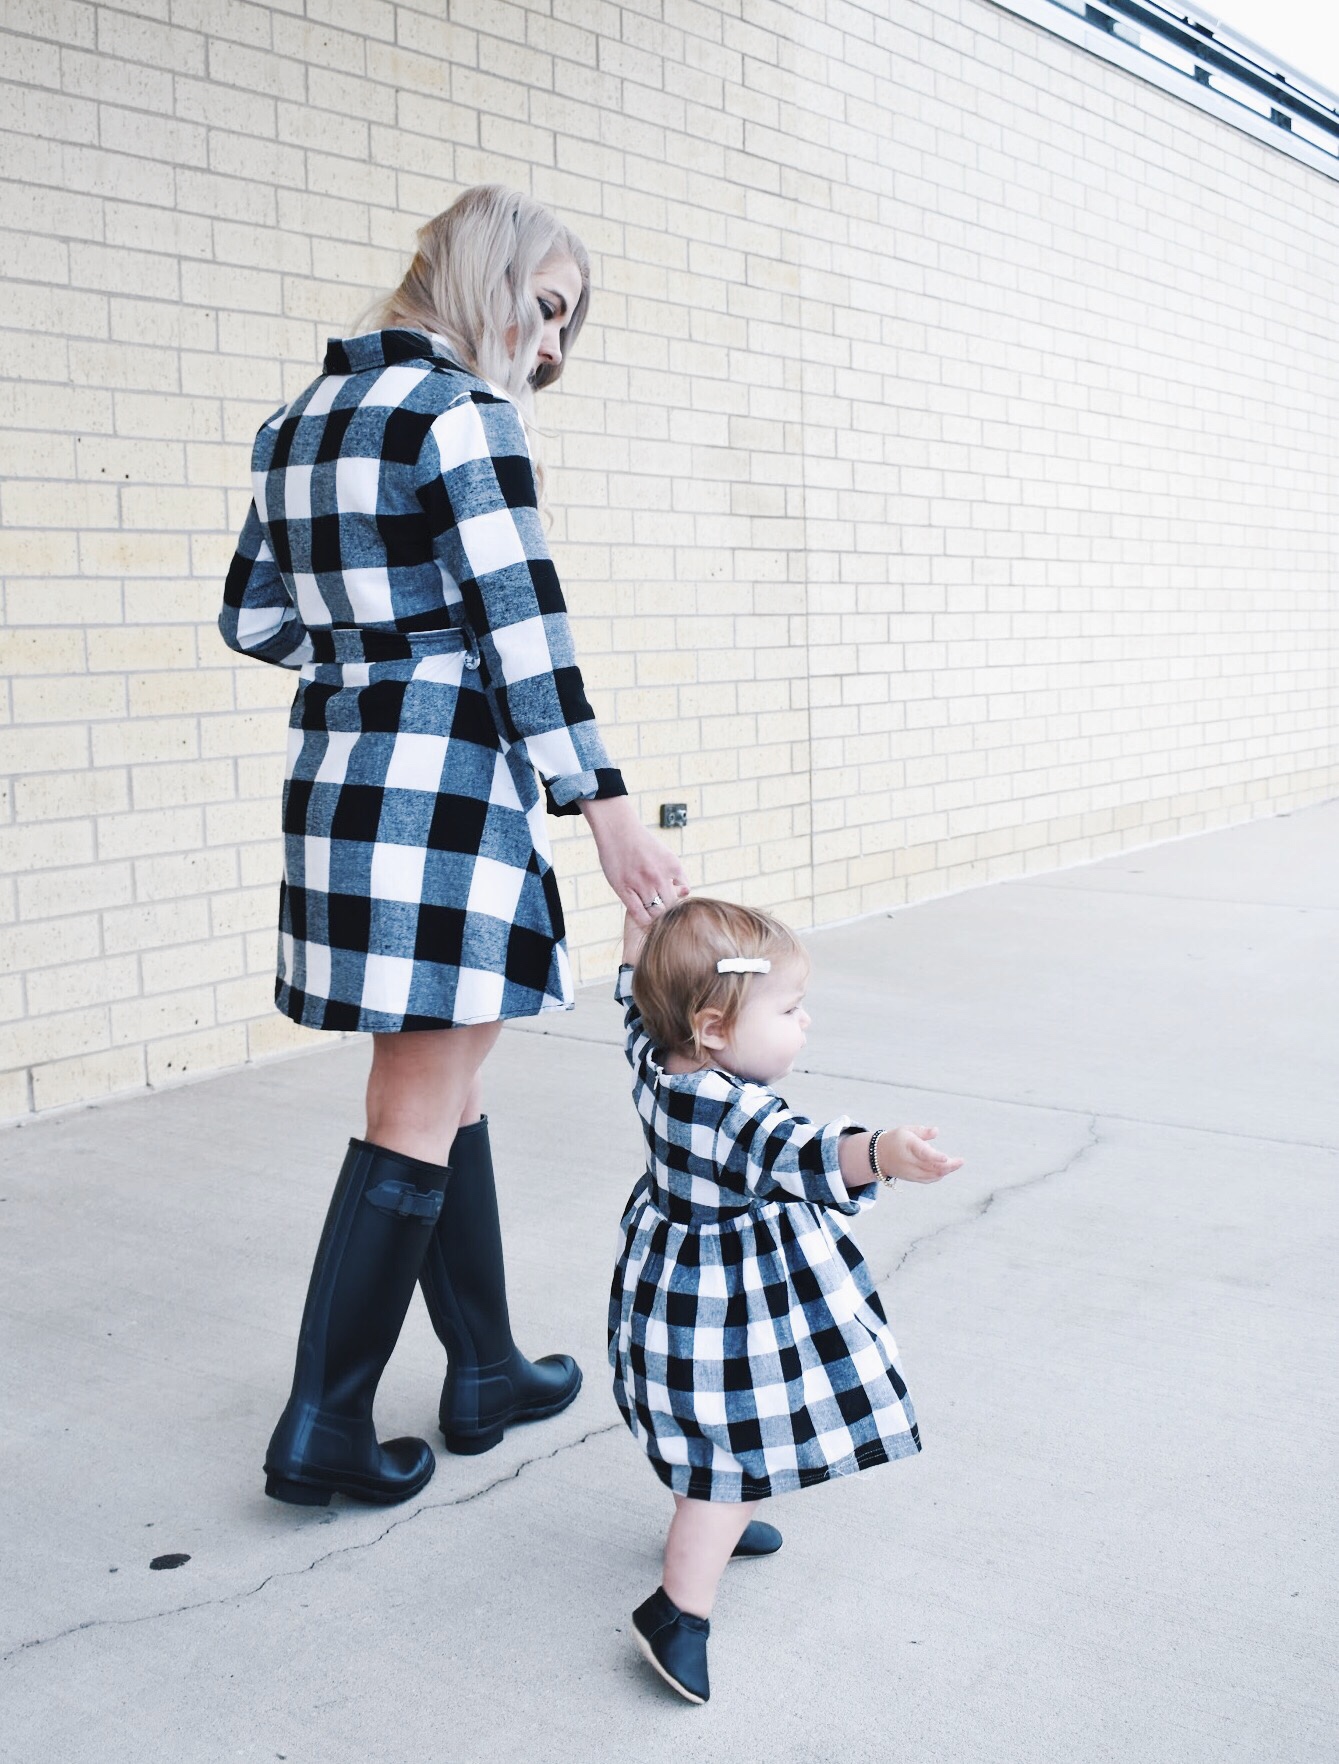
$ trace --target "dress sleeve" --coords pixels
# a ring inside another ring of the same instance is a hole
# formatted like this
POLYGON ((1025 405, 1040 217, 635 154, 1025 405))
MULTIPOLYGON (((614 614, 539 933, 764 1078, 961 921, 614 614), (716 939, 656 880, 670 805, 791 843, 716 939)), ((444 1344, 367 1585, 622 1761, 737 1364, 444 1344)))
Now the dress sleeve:
POLYGON ((744 1179, 749 1190, 764 1199, 800 1199, 852 1215, 868 1206, 872 1186, 849 1192, 840 1173, 839 1144, 844 1133, 863 1130, 844 1116, 819 1124, 789 1110, 783 1101, 763 1086, 750 1085, 742 1088, 724 1125, 742 1155, 744 1179))
POLYGON ((312 642, 284 583, 253 500, 225 583, 224 598, 218 622, 223 639, 232 649, 276 665, 297 668, 312 660, 312 642))
POLYGON ((610 764, 577 666, 565 605, 539 517, 533 467, 519 414, 508 398, 479 389, 456 401, 434 421, 420 458, 419 498, 428 516, 438 558, 460 587, 466 623, 475 641, 509 741, 523 743, 547 789, 554 812, 575 812, 579 800, 626 794, 621 774, 610 764))
POLYGON ((624 963, 619 970, 615 988, 615 998, 625 1006, 625 1054, 635 1073, 643 1079, 648 1077, 648 1061, 653 1046, 635 1002, 632 989, 633 967, 624 963))

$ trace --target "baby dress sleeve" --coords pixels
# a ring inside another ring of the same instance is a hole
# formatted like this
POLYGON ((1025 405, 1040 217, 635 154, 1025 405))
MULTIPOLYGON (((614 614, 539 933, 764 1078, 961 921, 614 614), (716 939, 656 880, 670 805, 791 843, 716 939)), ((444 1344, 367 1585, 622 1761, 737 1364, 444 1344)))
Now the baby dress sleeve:
POLYGON ((650 1063, 653 1046, 633 997, 632 983, 634 969, 625 963, 620 967, 615 988, 615 996, 625 1007, 625 1054, 638 1080, 651 1081, 654 1076, 650 1063))
POLYGON ((420 458, 419 498, 433 530, 438 557, 461 588, 465 619, 478 647, 508 742, 523 742, 549 793, 550 805, 556 812, 575 812, 578 800, 626 794, 620 773, 610 765, 575 658, 567 613, 538 512, 534 471, 519 413, 507 397, 479 387, 455 401, 435 419, 420 458))
POLYGON ((218 621, 221 634, 230 648, 274 665, 297 668, 312 660, 312 642, 288 591, 269 544, 254 500, 250 507, 225 584, 223 604, 218 621))
POLYGON ((744 1178, 749 1189, 763 1199, 799 1199, 852 1215, 869 1204, 875 1185, 849 1192, 840 1173, 839 1146, 843 1133, 862 1130, 844 1116, 819 1124, 789 1110, 782 1100, 762 1085, 745 1085, 741 1090, 723 1126, 742 1154, 744 1178))

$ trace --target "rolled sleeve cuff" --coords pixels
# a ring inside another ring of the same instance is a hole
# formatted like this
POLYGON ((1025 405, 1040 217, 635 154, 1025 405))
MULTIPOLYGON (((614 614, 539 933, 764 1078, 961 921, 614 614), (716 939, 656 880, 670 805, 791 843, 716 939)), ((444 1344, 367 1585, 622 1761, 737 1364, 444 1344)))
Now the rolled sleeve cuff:
POLYGON ((853 1191, 846 1188, 840 1169, 840 1145, 842 1138, 850 1134, 868 1131, 861 1124, 851 1122, 847 1117, 840 1117, 824 1126, 822 1138, 824 1169, 831 1183, 833 1210, 849 1216, 868 1209, 874 1202, 879 1184, 876 1180, 853 1191))
POLYGON ((581 801, 603 799, 627 795, 627 789, 619 769, 610 767, 596 769, 552 779, 545 784, 548 813, 555 816, 573 815, 580 812, 579 805, 581 801))

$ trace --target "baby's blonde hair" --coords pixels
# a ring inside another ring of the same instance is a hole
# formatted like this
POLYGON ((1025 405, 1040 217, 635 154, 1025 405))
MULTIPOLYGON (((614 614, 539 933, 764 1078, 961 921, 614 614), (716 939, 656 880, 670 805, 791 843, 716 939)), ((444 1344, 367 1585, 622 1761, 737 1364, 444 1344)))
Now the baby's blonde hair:
POLYGON ((717 973, 717 960, 728 956, 763 957, 773 962, 794 957, 808 966, 808 955, 795 932, 769 914, 726 901, 691 896, 673 905, 653 922, 636 964, 632 984, 635 1004, 654 1043, 666 1052, 705 1057, 699 1038, 700 1019, 705 1012, 719 1012, 723 1032, 728 1035, 744 1004, 752 974, 717 973))

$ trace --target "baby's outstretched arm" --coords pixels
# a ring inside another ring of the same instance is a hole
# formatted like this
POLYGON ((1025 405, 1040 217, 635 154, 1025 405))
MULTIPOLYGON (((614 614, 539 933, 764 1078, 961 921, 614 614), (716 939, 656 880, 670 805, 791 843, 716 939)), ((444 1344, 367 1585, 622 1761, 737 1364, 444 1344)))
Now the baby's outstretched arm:
MULTIPOLYGON (((898 1178, 918 1182, 935 1182, 962 1167, 963 1160, 948 1157, 928 1142, 937 1138, 938 1128, 928 1126, 906 1127, 879 1131, 876 1153, 879 1174, 886 1178, 898 1178)), ((839 1153, 842 1178, 849 1190, 867 1186, 876 1179, 869 1157, 872 1133, 862 1132, 843 1136, 839 1153)))
POLYGON ((630 912, 625 911, 622 960, 625 965, 635 966, 645 939, 645 930, 637 925, 630 912))

